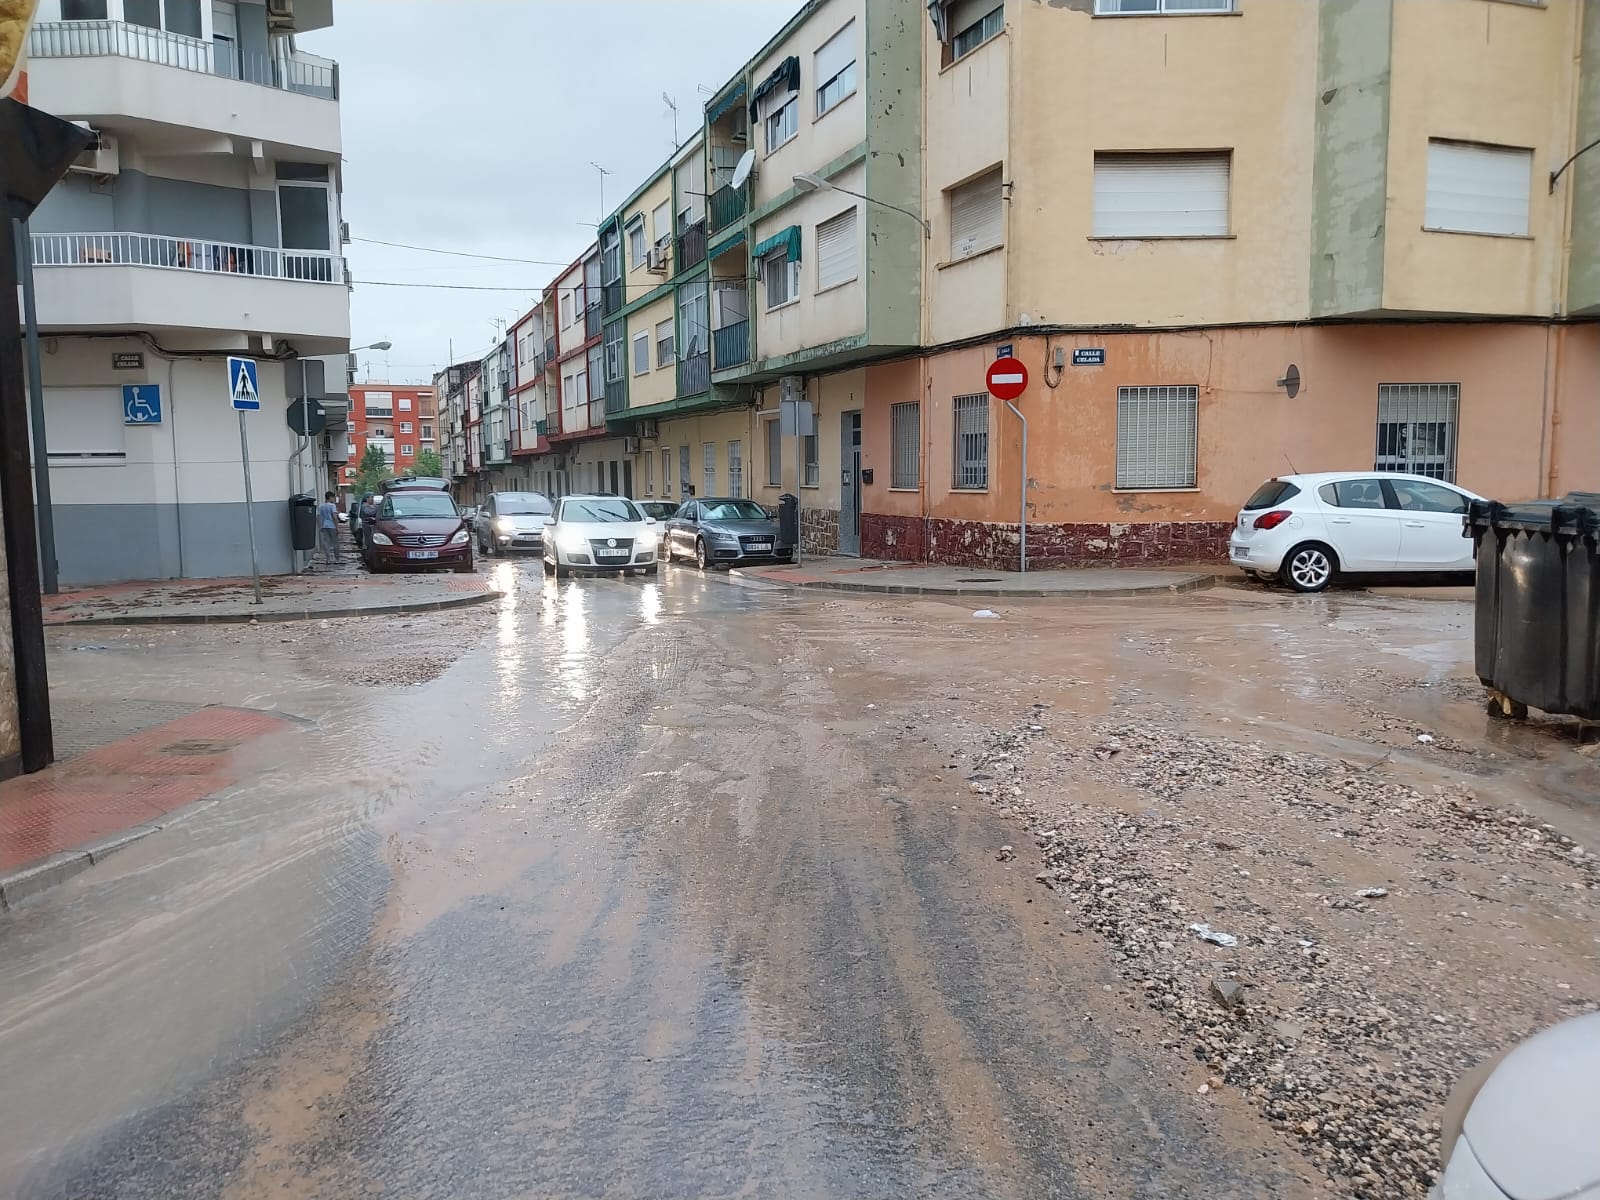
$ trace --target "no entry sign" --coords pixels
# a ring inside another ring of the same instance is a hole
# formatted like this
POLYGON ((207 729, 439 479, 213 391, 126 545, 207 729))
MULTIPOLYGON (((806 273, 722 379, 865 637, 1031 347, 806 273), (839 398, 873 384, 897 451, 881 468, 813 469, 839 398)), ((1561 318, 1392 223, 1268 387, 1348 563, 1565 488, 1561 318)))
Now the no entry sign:
POLYGON ((1015 357, 1006 357, 995 360, 988 369, 986 379, 987 389, 992 396, 1003 401, 1013 400, 1021 396, 1028 384, 1029 377, 1025 364, 1015 357))

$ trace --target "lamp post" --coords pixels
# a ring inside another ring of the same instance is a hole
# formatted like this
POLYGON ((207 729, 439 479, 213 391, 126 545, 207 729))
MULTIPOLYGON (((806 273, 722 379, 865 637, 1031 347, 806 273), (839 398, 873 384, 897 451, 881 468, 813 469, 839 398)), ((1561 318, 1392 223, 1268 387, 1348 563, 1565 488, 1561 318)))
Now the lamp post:
POLYGON ((925 238, 931 238, 931 224, 921 216, 909 209, 848 189, 841 187, 814 173, 798 173, 792 176, 792 182, 799 191, 805 192, 828 191, 838 192, 899 213, 909 217, 922 227, 925 238))

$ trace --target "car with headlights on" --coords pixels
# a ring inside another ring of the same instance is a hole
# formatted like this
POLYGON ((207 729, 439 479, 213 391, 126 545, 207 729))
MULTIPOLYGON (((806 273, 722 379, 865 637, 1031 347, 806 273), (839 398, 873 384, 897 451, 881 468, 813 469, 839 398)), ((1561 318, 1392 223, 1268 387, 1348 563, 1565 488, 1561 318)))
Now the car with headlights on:
POLYGON ((449 568, 463 573, 473 571, 472 532, 452 499, 441 491, 430 489, 400 490, 389 491, 378 504, 377 512, 363 539, 363 561, 373 573, 391 570, 449 568))
POLYGON ((491 495, 479 510, 474 522, 478 550, 488 556, 516 551, 543 552, 544 522, 553 512, 552 501, 542 494, 533 492, 498 492, 491 495))
POLYGON ((700 498, 685 501, 664 526, 662 553, 669 562, 681 555, 692 557, 702 571, 714 565, 732 566, 794 561, 794 546, 783 543, 777 518, 753 501, 735 498, 700 498))
POLYGON ((555 500, 553 513, 544 521, 543 560, 545 571, 563 579, 574 571, 595 572, 640 570, 649 575, 657 574, 658 524, 631 500, 611 495, 577 494, 555 500))

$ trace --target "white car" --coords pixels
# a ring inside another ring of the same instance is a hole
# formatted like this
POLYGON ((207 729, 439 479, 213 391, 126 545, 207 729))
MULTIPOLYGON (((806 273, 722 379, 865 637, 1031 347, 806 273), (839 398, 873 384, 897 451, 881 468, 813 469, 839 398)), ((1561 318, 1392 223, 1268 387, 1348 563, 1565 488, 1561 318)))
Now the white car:
POLYGON ((1230 539, 1230 562, 1258 578, 1277 578, 1299 592, 1319 592, 1343 574, 1419 572, 1466 573, 1475 570, 1475 546, 1464 530, 1464 515, 1475 494, 1454 485, 1425 476, 1370 471, 1359 473, 1330 473, 1280 476, 1263 484, 1243 506, 1230 539))
POLYGON ((659 531, 655 521, 629 499, 608 495, 571 495, 555 501, 554 511, 544 524, 543 555, 545 571, 563 579, 573 571, 618 571, 641 570, 652 576, 658 572, 659 531))

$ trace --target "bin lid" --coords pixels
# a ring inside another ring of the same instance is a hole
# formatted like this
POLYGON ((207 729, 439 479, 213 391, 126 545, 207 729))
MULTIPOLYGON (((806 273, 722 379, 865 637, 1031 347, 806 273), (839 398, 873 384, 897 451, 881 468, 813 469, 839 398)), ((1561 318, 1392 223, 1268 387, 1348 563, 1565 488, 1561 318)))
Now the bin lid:
POLYGON ((1490 529, 1514 531, 1545 532, 1568 536, 1578 536, 1600 534, 1600 494, 1589 492, 1572 492, 1558 500, 1536 500, 1506 504, 1491 500, 1473 500, 1466 518, 1467 530, 1480 532, 1490 529))

